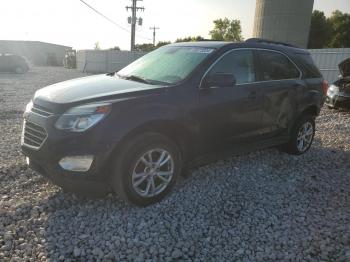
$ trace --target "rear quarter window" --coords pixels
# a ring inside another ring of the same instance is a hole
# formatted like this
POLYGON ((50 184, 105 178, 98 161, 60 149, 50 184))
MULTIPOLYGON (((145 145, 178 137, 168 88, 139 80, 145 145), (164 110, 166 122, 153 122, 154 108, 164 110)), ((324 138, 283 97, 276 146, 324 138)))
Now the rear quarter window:
POLYGON ((278 52, 270 51, 259 51, 260 68, 262 80, 265 81, 279 80, 294 79, 300 77, 300 72, 292 62, 284 55, 278 52))
POLYGON ((303 73, 304 78, 321 78, 322 76, 322 75, 317 67, 314 62, 310 54, 306 53, 297 53, 296 56, 299 65, 303 73))

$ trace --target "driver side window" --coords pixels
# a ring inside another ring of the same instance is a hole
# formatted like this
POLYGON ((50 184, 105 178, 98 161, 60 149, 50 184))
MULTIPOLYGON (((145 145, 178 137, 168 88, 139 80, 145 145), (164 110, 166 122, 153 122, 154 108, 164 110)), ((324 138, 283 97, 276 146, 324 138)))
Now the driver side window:
POLYGON ((218 61, 210 71, 209 75, 220 73, 233 74, 236 80, 236 84, 243 84, 248 83, 255 82, 256 78, 255 76, 254 59, 253 51, 249 50, 234 50, 227 54, 218 61))

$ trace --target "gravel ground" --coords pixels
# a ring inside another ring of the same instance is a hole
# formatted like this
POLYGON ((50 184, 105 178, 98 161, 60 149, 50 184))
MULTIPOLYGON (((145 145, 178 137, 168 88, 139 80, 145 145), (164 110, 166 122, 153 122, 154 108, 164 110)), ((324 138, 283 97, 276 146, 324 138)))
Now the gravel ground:
POLYGON ((21 76, 10 74, 0 74, 0 256, 0 260, 28 261, 116 261, 127 260, 146 261, 177 261, 181 260, 214 261, 350 261, 350 112, 324 109, 317 121, 317 132, 314 145, 308 153, 299 157, 290 156, 274 149, 270 149, 227 159, 193 170, 189 178, 179 181, 173 193, 161 203, 142 209, 131 206, 111 195, 103 199, 83 199, 64 193, 58 188, 27 168, 20 150, 21 116, 25 105, 30 99, 36 89, 55 82, 81 76, 80 72, 58 68, 34 68, 30 73, 21 76))

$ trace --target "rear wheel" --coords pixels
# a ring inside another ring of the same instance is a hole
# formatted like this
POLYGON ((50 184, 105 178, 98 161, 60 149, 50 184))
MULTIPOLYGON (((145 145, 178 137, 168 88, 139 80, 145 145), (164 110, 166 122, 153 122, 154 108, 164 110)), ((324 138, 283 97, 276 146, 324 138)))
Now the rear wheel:
POLYGON ((112 186, 115 192, 124 199, 138 206, 146 206, 159 201, 167 195, 174 185, 177 177, 180 173, 182 164, 180 151, 176 145, 169 139, 162 135, 153 133, 148 133, 134 138, 122 148, 122 152, 117 157, 112 180, 112 186))
POLYGON ((288 143, 285 147, 285 151, 288 153, 296 155, 300 155, 308 151, 310 148, 312 144, 314 138, 315 132, 315 119, 313 116, 309 115, 305 115, 299 119, 292 130, 290 139, 288 143))

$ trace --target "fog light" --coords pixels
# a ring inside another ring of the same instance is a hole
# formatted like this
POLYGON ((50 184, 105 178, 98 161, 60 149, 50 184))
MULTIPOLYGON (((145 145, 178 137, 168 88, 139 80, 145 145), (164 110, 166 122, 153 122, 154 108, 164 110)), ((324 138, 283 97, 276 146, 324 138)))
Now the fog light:
POLYGON ((87 156, 70 156, 62 158, 59 162, 59 165, 64 169, 70 171, 81 172, 85 172, 89 170, 93 161, 93 156, 89 155, 87 156))

